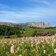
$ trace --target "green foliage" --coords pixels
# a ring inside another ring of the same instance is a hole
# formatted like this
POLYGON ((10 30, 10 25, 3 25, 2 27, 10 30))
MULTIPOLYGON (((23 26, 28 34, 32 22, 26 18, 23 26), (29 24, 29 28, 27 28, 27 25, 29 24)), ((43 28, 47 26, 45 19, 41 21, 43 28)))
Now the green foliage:
POLYGON ((43 28, 36 28, 23 25, 16 27, 6 26, 2 25, 4 26, 0 26, 0 36, 6 36, 17 35, 17 37, 25 37, 38 36, 38 34, 42 32, 43 34, 46 33, 48 34, 46 35, 50 35, 48 36, 56 34, 56 27, 43 28))

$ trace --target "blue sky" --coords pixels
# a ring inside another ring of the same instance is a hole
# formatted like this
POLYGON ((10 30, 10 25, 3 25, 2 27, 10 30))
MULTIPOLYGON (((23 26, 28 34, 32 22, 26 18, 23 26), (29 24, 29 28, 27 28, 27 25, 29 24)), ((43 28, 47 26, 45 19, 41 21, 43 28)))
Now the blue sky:
POLYGON ((19 23, 32 22, 47 22, 54 26, 56 26, 56 0, 0 0, 0 21, 4 22, 8 22, 19 23))

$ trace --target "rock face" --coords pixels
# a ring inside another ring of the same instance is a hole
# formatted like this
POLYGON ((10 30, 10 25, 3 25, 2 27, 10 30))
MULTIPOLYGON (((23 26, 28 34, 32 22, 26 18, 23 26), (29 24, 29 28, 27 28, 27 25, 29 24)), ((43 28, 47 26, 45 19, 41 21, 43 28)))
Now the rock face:
POLYGON ((51 27, 48 23, 40 22, 31 22, 26 24, 29 26, 34 27, 38 27, 42 28, 51 27))

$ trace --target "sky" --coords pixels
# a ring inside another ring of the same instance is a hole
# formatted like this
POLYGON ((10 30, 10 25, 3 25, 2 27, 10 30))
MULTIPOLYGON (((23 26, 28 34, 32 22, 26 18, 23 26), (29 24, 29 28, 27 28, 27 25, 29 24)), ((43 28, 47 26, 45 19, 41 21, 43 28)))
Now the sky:
POLYGON ((8 22, 19 23, 32 22, 46 22, 52 25, 52 26, 56 26, 56 0, 0 0, 0 22, 8 22))

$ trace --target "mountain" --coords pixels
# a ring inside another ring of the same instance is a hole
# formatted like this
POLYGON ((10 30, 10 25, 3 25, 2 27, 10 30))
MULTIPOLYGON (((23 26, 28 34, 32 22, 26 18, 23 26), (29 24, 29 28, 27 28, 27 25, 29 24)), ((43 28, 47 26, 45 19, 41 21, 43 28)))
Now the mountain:
POLYGON ((17 26, 19 24, 7 22, 0 22, 0 25, 10 26, 14 27, 12 26, 17 26))
POLYGON ((42 22, 34 22, 22 23, 17 23, 16 25, 16 23, 4 22, 0 22, 0 25, 12 26, 16 26, 23 25, 24 27, 24 25, 32 27, 40 27, 41 28, 50 27, 50 24, 42 22))
POLYGON ((27 25, 33 27, 38 27, 43 28, 50 27, 52 26, 48 23, 40 22, 28 22, 27 25))

